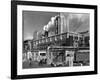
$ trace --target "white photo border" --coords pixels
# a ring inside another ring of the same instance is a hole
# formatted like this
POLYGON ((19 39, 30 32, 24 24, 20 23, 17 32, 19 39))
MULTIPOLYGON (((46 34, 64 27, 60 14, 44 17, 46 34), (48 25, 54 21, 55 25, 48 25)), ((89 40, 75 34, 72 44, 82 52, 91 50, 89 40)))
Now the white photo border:
POLYGON ((95 57, 94 52, 94 10, 92 9, 74 8, 69 8, 65 7, 67 8, 60 7, 56 7, 40 6, 35 6, 31 5, 33 6, 23 5, 17 5, 17 75, 22 75, 37 74, 41 74, 56 73, 60 73, 67 72, 65 73, 74 72, 89 71, 94 71, 94 55, 95 57), (60 67, 60 70, 58 66, 58 68, 39 68, 23 69, 22 66, 22 12, 23 10, 30 11, 44 11, 48 12, 46 11, 53 12, 69 12, 73 13, 71 12, 78 13, 89 13, 90 15, 90 43, 93 43, 91 44, 90 45, 90 66, 84 66, 80 67, 82 66, 76 67, 60 67))

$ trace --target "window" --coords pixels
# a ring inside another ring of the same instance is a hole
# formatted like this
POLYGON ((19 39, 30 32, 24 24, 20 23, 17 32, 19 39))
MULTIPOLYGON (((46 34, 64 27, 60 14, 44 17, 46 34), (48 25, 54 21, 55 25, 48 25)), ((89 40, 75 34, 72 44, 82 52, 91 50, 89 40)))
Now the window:
POLYGON ((46 56, 46 53, 40 53, 41 56, 46 56))

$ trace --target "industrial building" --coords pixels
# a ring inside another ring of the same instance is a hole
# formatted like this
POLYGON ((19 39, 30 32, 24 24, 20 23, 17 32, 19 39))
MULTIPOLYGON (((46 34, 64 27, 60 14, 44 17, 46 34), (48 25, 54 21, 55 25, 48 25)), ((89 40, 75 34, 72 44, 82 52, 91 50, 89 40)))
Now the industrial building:
MULTIPOLYGON (((82 32, 82 31, 77 32, 76 29, 71 30, 70 27, 72 27, 72 23, 70 22, 76 20, 76 23, 78 20, 75 16, 75 20, 74 19, 73 17, 73 20, 71 19, 72 17, 70 14, 60 13, 58 13, 58 15, 51 18, 52 19, 48 22, 49 23, 43 26, 43 30, 41 31, 42 30, 38 31, 35 31, 33 34, 33 40, 31 40, 31 44, 29 44, 31 48, 29 49, 32 53, 33 55, 32 59, 34 60, 32 61, 36 61, 40 64, 45 64, 53 66, 72 66, 77 65, 75 66, 80 65, 89 65, 89 53, 90 55, 89 50, 89 30, 86 30, 82 32)), ((82 24, 81 25, 81 20, 78 21, 80 21, 77 25, 77 30, 82 24)), ((74 26, 76 26, 75 24, 74 26)))

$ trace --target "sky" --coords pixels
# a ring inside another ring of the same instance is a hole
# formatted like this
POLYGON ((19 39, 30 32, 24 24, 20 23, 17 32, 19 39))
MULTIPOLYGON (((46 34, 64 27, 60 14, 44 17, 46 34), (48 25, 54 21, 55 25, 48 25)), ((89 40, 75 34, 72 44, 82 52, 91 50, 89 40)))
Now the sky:
POLYGON ((48 23, 51 19, 51 17, 53 17, 57 15, 59 13, 53 12, 47 12, 33 11, 23 11, 23 20, 24 26, 23 24, 24 32, 24 40, 28 39, 32 39, 33 37, 33 32, 37 30, 38 31, 43 30, 43 26, 47 24, 48 24, 48 23))
MULTIPOLYGON (((58 13, 56 12, 47 12, 33 11, 23 11, 23 26, 24 32, 23 30, 24 34, 23 32, 24 38, 24 40, 31 39, 33 39, 33 33, 36 31, 42 31, 45 24, 46 26, 51 19, 51 17, 54 17, 58 15, 58 13)), ((73 30, 77 32, 80 31, 84 31, 84 30, 89 28, 89 14, 81 14, 83 13, 80 14, 76 13, 78 14, 74 13, 69 13, 70 14, 70 30, 73 30), (80 26, 81 23, 81 28, 80 26), (78 28, 80 29, 77 29, 78 28)), ((65 14, 65 17, 68 13, 63 13, 64 16, 65 14)))

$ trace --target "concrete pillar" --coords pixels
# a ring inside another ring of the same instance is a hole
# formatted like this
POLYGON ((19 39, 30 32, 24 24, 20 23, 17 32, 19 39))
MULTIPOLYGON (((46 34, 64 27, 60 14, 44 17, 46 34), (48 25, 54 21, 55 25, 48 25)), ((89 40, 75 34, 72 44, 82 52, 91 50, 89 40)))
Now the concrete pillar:
POLYGON ((70 67, 73 66, 74 55, 74 51, 66 51, 66 65, 67 63, 70 67), (68 55, 69 55, 69 56, 68 57, 68 55))

